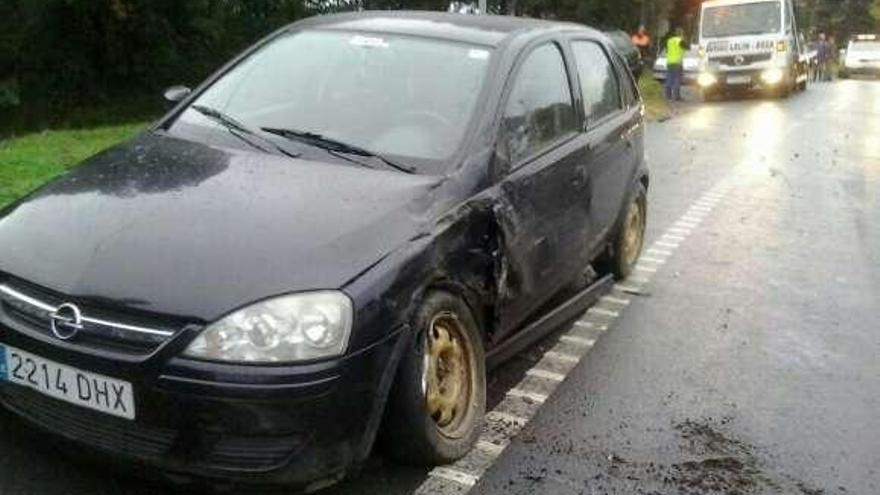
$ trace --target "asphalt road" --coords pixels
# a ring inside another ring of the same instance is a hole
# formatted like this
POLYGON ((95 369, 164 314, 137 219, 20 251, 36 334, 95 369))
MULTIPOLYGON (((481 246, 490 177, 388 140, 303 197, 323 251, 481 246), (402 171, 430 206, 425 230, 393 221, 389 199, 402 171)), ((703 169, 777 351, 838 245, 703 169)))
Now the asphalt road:
MULTIPOLYGON (((708 104, 685 104, 676 118, 648 128, 648 155, 652 170, 648 251, 635 277, 621 286, 584 319, 509 363, 490 376, 492 417, 528 420, 512 427, 488 428, 479 456, 440 472, 394 466, 375 455, 358 478, 325 492, 329 494, 477 493, 482 494, 726 493, 880 494, 880 328, 876 314, 880 306, 880 131, 880 81, 843 81, 818 86, 788 100, 749 99, 708 104)), ((166 492, 165 488, 63 452, 5 416, 0 416, 0 494, 141 494, 166 492)))

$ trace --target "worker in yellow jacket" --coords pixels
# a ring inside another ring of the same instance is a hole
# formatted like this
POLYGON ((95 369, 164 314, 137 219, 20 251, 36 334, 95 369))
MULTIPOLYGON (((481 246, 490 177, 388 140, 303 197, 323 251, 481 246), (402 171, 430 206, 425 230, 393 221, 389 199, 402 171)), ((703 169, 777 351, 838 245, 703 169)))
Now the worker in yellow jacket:
POLYGON ((673 34, 668 39, 666 43, 667 73, 665 88, 665 95, 668 100, 682 101, 681 88, 684 73, 684 69, 683 64, 688 45, 684 38, 684 31, 680 28, 676 28, 673 34))

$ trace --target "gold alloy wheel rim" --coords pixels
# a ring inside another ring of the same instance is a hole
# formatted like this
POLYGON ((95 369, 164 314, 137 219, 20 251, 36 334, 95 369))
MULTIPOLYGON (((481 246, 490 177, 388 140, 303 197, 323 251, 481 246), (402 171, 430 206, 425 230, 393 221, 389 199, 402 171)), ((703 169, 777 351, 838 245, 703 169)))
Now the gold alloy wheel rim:
POLYGON ((453 314, 443 314, 437 316, 432 320, 427 333, 427 345, 425 357, 425 392, 427 412, 436 424, 440 432, 448 436, 455 436, 463 420, 467 416, 472 396, 472 358, 462 325, 453 314))
POLYGON ((638 200, 631 203, 626 219, 623 242, 623 259, 626 266, 630 266, 634 265, 641 249, 643 236, 643 214, 638 200))

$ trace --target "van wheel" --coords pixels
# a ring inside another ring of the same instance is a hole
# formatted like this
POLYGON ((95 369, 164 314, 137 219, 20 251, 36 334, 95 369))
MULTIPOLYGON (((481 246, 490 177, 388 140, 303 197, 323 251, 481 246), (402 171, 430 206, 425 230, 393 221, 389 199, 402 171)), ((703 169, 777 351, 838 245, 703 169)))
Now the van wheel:
POLYGON ((461 458, 472 448, 478 437, 486 406, 486 380, 485 361, 481 332, 468 306, 460 299, 445 291, 434 291, 427 295, 413 321, 413 341, 403 357, 389 401, 381 434, 381 445, 389 456, 401 463, 421 465, 445 464, 461 458))
POLYGON ((622 223, 612 245, 609 259, 610 269, 617 279, 621 280, 630 276, 637 262, 643 247, 647 216, 647 193, 644 185, 639 184, 630 200, 622 223))

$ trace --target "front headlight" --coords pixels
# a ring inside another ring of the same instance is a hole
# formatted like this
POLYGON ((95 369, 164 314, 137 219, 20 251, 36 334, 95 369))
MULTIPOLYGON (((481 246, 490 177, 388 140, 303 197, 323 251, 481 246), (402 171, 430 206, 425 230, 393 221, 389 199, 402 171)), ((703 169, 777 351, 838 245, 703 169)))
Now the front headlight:
POLYGON ((786 74, 780 69, 774 68, 765 70, 761 75, 762 80, 767 84, 772 85, 777 84, 783 80, 786 74))
POLYGON ((718 80, 716 76, 707 72, 703 72, 699 74, 697 81, 699 85, 704 88, 707 88, 716 84, 718 80))
POLYGON ((185 355, 192 358, 247 363, 271 363, 294 362, 341 356, 347 349, 352 326, 353 312, 351 300, 343 293, 335 291, 323 291, 282 296, 261 302, 235 312, 207 327, 187 348, 185 355))

